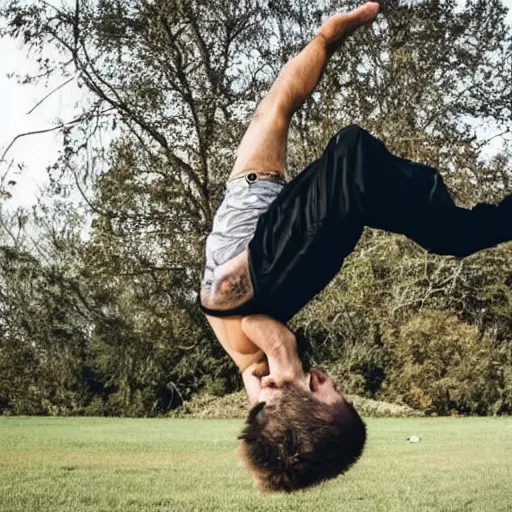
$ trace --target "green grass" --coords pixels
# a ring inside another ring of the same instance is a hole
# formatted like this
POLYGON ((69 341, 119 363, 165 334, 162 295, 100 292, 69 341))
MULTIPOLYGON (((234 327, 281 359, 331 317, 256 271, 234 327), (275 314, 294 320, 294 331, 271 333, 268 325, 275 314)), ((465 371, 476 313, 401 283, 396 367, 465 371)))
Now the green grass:
POLYGON ((235 440, 242 422, 229 420, 56 418, 0 418, 0 511, 18 512, 149 511, 198 512, 209 511, 329 511, 371 512, 512 511, 512 419, 368 419, 369 439, 365 454, 357 466, 344 476, 311 490, 290 495, 267 495, 256 490, 234 454, 235 440), (413 434, 421 435, 422 441, 416 444, 407 443, 406 438, 413 434))

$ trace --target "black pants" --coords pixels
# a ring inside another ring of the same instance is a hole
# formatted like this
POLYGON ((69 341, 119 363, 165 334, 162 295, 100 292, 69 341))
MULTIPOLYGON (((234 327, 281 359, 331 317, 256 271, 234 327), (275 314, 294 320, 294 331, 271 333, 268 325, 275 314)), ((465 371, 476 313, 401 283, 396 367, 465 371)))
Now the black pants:
POLYGON ((435 169, 396 157, 387 150, 383 143, 358 126, 348 126, 332 138, 322 156, 286 186, 268 210, 260 217, 254 237, 249 245, 250 272, 255 292, 255 298, 229 314, 267 314, 284 322, 288 320, 325 287, 340 269, 346 256, 355 248, 365 225, 405 235, 432 253, 465 257, 478 251, 512 239, 512 195, 498 205, 480 204, 470 210, 456 207, 441 177, 435 169))

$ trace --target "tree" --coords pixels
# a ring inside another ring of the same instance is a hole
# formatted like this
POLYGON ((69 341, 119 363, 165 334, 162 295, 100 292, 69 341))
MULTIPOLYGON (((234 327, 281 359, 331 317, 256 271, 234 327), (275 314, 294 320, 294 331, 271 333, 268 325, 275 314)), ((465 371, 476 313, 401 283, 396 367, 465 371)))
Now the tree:
MULTIPOLYGON (((57 267, 71 302, 86 302, 87 327, 80 362, 86 394, 81 403, 87 408, 93 395, 95 411, 114 414, 156 414, 174 406, 194 392, 209 387, 221 394, 241 384, 195 304, 202 270, 203 246, 238 144, 250 115, 283 64, 311 38, 323 18, 359 2, 332 0, 315 5, 292 0, 226 2, 193 0, 78 0, 53 6, 44 1, 5 0, 0 15, 5 23, 0 35, 15 37, 39 59, 39 76, 22 78, 27 82, 60 78, 59 87, 73 81, 88 94, 73 116, 56 126, 62 136, 62 154, 49 171, 53 182, 44 203, 36 211, 37 224, 53 234, 46 246, 40 241, 29 249, 43 273, 57 267), (71 191, 81 193, 80 209, 70 204, 71 191)), ((318 155, 330 136, 342 125, 356 121, 383 138, 400 155, 442 168, 460 203, 468 206, 477 200, 496 199, 510 189, 511 155, 506 149, 492 160, 484 158, 485 141, 476 134, 482 124, 493 129, 490 137, 505 136, 512 126, 512 33, 505 21, 506 9, 501 1, 470 0, 461 10, 455 0, 424 0, 410 4, 396 0, 382 2, 382 15, 372 27, 357 34, 332 61, 319 88, 296 115, 290 136, 288 167, 292 176, 318 155)), ((313 361, 326 361, 353 390, 376 397, 399 366, 383 340, 387 331, 397 332, 426 308, 454 310, 462 321, 504 344, 510 328, 510 247, 489 251, 466 262, 435 258, 403 238, 369 231, 321 300, 314 301, 295 321, 310 342, 313 361)))

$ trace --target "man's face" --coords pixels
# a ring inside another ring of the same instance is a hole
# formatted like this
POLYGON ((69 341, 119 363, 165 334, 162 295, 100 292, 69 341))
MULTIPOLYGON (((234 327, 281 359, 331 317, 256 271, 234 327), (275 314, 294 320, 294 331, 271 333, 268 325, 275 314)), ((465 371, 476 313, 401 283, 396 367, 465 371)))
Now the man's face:
MULTIPOLYGON (((328 374, 317 369, 313 369, 310 373, 303 374, 303 376, 297 378, 293 383, 311 394, 311 396, 322 403, 331 404, 346 400, 338 390, 332 378, 328 374)), ((250 394, 249 399, 253 405, 260 402, 271 403, 280 397, 283 391, 282 389, 273 385, 271 381, 262 385, 260 380, 260 385, 255 387, 250 394)))

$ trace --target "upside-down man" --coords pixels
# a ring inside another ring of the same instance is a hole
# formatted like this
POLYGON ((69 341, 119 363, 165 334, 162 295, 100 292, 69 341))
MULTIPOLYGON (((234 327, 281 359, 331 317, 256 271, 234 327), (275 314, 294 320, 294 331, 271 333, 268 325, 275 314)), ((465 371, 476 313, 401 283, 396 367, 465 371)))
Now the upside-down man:
POLYGON ((436 169, 396 157, 380 141, 358 126, 352 125, 335 134, 320 157, 288 184, 285 180, 285 164, 289 124, 293 114, 316 87, 329 58, 348 35, 376 18, 380 4, 369 2, 349 13, 339 14, 327 20, 310 43, 284 67, 265 98, 260 102, 240 145, 234 167, 227 183, 225 197, 217 212, 206 246, 206 266, 201 292, 201 306, 221 344, 239 367, 252 409, 240 438, 240 453, 245 464, 263 489, 289 491, 306 487, 344 472, 360 457, 366 438, 365 425, 355 410, 337 390, 331 378, 317 369, 305 374, 298 355, 296 338, 284 324, 329 283, 358 242, 364 227, 368 226, 406 235, 430 252, 461 257, 512 239, 512 195, 497 205, 480 204, 470 210, 456 207, 436 169))

